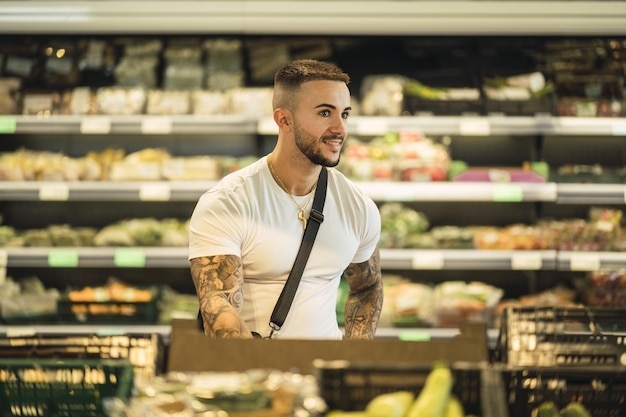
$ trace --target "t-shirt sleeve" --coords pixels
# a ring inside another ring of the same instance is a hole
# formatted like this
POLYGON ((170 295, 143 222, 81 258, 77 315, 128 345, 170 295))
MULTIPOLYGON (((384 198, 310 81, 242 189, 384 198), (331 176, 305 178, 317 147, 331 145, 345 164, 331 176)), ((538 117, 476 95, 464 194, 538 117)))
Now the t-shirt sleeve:
POLYGON ((199 257, 221 255, 234 255, 241 256, 241 246, 242 228, 244 224, 242 211, 241 207, 237 204, 237 200, 232 198, 227 190, 214 188, 201 196, 191 216, 189 223, 189 251, 188 258, 191 259, 199 257))
POLYGON ((369 197, 365 197, 364 204, 364 214, 365 212, 361 242, 357 251, 353 259, 352 263, 359 263, 367 261, 373 253, 380 239, 381 223, 380 213, 378 208, 374 202, 369 197))

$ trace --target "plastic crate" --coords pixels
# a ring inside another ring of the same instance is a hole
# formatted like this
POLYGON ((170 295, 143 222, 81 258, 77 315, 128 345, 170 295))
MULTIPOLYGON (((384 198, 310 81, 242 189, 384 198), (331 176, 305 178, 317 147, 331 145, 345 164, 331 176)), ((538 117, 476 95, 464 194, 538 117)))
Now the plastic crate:
POLYGON ((129 362, 112 360, 32 360, 0 358, 0 413, 1 417, 16 416, 77 417, 98 417, 107 415, 104 402, 110 399, 118 399, 125 402, 129 401, 133 384, 133 367, 129 362))
POLYGON ((626 364, 626 308, 576 307, 513 307, 503 310, 500 332, 495 351, 496 362, 514 366, 561 366, 606 365, 614 366, 626 364))
POLYGON ((507 403, 510 417, 530 417, 534 415, 534 410, 543 402, 554 402, 559 409, 574 401, 580 402, 587 408, 593 417, 621 417, 626 416, 626 368, 620 367, 590 367, 529 367, 502 370, 502 379, 506 389, 507 403))
POLYGON ((165 371, 165 345, 162 337, 158 334, 129 333, 117 335, 101 335, 88 333, 82 334, 62 334, 40 334, 5 337, 0 337, 0 357, 10 358, 59 359, 98 359, 129 360, 133 366, 135 376, 148 379, 165 371))
MULTIPOLYGON (((346 361, 329 361, 315 360, 313 366, 320 390, 320 396, 324 399, 329 410, 357 411, 364 410, 368 402, 379 394, 405 390, 418 395, 425 383, 426 379, 432 368, 431 364, 352 364, 346 361)), ((460 399, 467 415, 479 415, 483 417, 507 417, 506 407, 502 382, 499 373, 495 371, 487 364, 456 362, 451 365, 454 380, 453 393, 460 399)))

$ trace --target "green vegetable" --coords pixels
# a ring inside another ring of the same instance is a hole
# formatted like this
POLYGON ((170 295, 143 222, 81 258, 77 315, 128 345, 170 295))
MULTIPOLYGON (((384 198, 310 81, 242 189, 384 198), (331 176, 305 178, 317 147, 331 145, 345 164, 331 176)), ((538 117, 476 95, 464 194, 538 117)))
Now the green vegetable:
POLYGON ((367 413, 364 411, 350 411, 332 410, 325 415, 325 417, 367 417, 367 413))
POLYGON ((365 410, 368 417, 404 417, 407 411, 413 402, 415 397, 413 393, 406 391, 397 391, 378 395, 371 400, 367 405, 365 410))
POLYGON ((464 408, 462 404, 459 399, 455 395, 451 394, 449 397, 448 401, 444 410, 444 417, 465 417, 465 413, 464 408))
POLYGON ((417 398, 411 406, 406 417, 442 417, 451 394, 453 379, 451 371, 447 364, 440 362, 436 362, 427 377, 425 384, 417 398))
POLYGON ((555 403, 547 401, 542 403, 537 407, 537 417, 560 417, 559 409, 558 408, 555 403))
POLYGON ((582 403, 576 402, 569 402, 560 412, 561 417, 591 417, 590 413, 582 403))

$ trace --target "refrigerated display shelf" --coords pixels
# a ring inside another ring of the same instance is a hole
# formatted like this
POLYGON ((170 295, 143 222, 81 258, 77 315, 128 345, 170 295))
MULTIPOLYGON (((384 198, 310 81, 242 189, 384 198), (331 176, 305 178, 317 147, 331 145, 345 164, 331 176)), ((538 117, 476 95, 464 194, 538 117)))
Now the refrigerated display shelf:
POLYGON ((303 2, 247 0, 225 1, 183 1, 174 3, 165 1, 41 1, 5 1, 0 3, 0 21, 2 32, 15 34, 52 33, 108 34, 113 33, 187 33, 266 34, 281 35, 330 33, 334 35, 353 34, 371 34, 374 27, 377 35, 436 34, 526 35, 549 34, 553 35, 576 34, 625 34, 626 3, 613 1, 584 1, 568 2, 565 9, 562 1, 543 1, 540 7, 529 7, 529 1, 412 1, 368 1, 356 3, 351 0, 303 2))
MULTIPOLYGON (((213 116, 195 115, 96 115, 89 116, 71 115, 56 115, 45 117, 18 115, 0 115, 0 134, 198 134, 247 134, 274 135, 278 132, 272 117, 253 117, 233 115, 217 115, 213 116)), ((525 116, 477 116, 471 115, 449 116, 416 115, 412 116, 382 117, 376 116, 352 116, 349 120, 349 131, 355 135, 381 135, 391 131, 416 130, 431 135, 488 136, 493 135, 593 135, 626 136, 626 118, 578 117, 559 117, 547 115, 525 116)))
MULTIPOLYGON (((416 202, 421 201, 444 202, 553 202, 561 204, 624 204, 626 200, 626 184, 582 184, 526 183, 438 182, 405 182, 371 181, 356 183, 366 194, 376 201, 416 202)), ((121 181, 117 182, 95 181, 50 182, 46 181, 1 181, 0 186, 0 199, 7 201, 181 201, 194 202, 206 191, 216 185, 218 181, 121 181)))
MULTIPOLYGON (((381 249, 381 265, 384 270, 557 270, 568 271, 572 270, 591 271, 603 267, 626 267, 626 253, 618 252, 573 252, 550 250, 445 250, 381 249)), ((42 247, 28 247, 26 248, 8 248, 0 249, 0 264, 10 268, 57 267, 75 268, 90 267, 143 268, 188 268, 187 247, 128 247, 120 248, 104 247, 100 248, 42 247)))

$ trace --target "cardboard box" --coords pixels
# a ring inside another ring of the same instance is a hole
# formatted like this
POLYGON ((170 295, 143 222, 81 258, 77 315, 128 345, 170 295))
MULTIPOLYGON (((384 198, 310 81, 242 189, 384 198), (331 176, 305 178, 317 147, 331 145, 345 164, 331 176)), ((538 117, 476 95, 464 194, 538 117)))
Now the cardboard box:
POLYGON ((313 374, 313 363, 314 359, 333 360, 348 360, 355 363, 430 363, 436 360, 478 362, 487 361, 489 357, 486 330, 486 324, 479 322, 463 322, 460 327, 460 334, 448 340, 438 340, 425 342, 382 339, 368 340, 317 340, 215 339, 207 337, 199 331, 195 320, 175 319, 172 323, 172 331, 168 356, 167 371, 192 372, 242 372, 252 369, 271 369, 309 374, 313 374))

